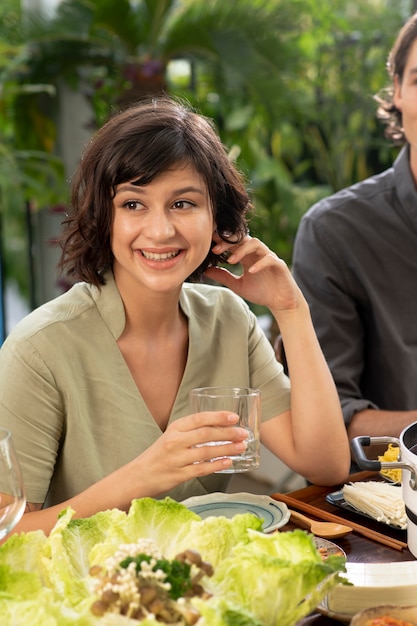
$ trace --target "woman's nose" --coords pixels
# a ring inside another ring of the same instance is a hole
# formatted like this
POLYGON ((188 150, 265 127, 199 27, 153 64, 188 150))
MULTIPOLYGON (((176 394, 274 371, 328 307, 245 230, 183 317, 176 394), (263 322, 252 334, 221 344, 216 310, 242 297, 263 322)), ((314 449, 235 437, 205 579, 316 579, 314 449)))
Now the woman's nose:
POLYGON ((149 238, 163 240, 167 239, 175 234, 175 228, 171 216, 166 211, 156 211, 148 213, 148 218, 146 222, 146 233, 149 238))

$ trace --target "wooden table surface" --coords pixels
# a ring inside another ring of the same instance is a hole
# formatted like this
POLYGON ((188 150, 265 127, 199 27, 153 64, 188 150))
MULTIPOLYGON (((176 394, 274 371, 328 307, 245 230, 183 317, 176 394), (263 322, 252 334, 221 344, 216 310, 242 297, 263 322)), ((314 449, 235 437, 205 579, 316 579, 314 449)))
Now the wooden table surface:
MULTIPOLYGON (((387 562, 415 560, 414 556, 406 549, 401 551, 382 545, 355 532, 333 541, 343 549, 347 556, 347 562, 387 562)), ((312 485, 287 494, 300 501, 305 502, 334 514, 345 519, 347 524, 351 521, 359 523, 391 537, 406 541, 406 531, 392 529, 388 526, 374 521, 331 504, 326 499, 326 495, 343 486, 323 487, 312 485)), ((317 612, 299 622, 298 626, 342 626, 340 622, 317 612)), ((379 480, 378 474, 371 472, 360 472, 349 477, 351 481, 379 480)), ((297 527, 291 522, 284 528, 290 530, 297 527)))

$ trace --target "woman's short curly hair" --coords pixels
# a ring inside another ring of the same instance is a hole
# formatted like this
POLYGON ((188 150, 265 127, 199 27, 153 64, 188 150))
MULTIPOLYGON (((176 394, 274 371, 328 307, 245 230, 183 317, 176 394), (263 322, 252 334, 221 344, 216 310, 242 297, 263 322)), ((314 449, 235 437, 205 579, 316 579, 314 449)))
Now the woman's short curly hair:
POLYGON ((379 93, 375 95, 375 99, 378 103, 377 116, 382 122, 386 124, 385 135, 396 144, 402 144, 406 139, 402 124, 402 113, 395 105, 393 101, 394 91, 394 78, 397 76, 400 83, 402 82, 405 68, 412 45, 417 38, 417 12, 408 19, 401 29, 389 54, 387 62, 387 70, 390 77, 390 84, 379 93))
MULTIPOLYGON (((58 267, 72 280, 82 280, 98 286, 104 283, 103 270, 113 262, 110 238, 113 216, 113 201, 116 185, 134 180, 143 185, 150 183, 155 177, 178 164, 191 165, 205 180, 212 205, 218 235, 225 240, 239 241, 247 234, 247 213, 251 206, 242 175, 230 160, 211 121, 182 102, 164 96, 145 100, 115 115, 98 131, 87 146, 72 180, 71 207, 68 215, 63 224, 64 229, 59 241, 62 251, 58 267)), ((195 281, 200 280, 205 269, 227 259, 215 255, 210 251, 204 261, 189 278, 195 281)))

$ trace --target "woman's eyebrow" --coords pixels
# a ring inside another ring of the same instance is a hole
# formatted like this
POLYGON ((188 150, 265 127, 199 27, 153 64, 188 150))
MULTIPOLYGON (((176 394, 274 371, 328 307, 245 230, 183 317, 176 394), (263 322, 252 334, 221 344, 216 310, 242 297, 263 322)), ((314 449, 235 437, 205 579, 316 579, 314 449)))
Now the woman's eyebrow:
POLYGON ((205 189, 199 187, 191 186, 193 185, 185 187, 172 190, 174 194, 182 194, 192 192, 197 193, 202 195, 206 195, 205 189))
POLYGON ((115 196, 123 192, 127 191, 131 192, 132 191, 136 191, 138 190, 138 186, 133 183, 127 183, 119 185, 118 185, 115 192, 115 196))
MULTIPOLYGON (((176 195, 180 194, 189 193, 197 193, 205 197, 206 191, 202 188, 191 185, 171 190, 172 194, 176 195)), ((127 183, 119 185, 116 191, 115 196, 123 192, 128 192, 137 191, 139 188, 146 193, 147 185, 138 185, 134 183, 127 183)))
POLYGON ((408 74, 412 76, 417 74, 417 66, 415 67, 413 67, 408 70, 408 74))

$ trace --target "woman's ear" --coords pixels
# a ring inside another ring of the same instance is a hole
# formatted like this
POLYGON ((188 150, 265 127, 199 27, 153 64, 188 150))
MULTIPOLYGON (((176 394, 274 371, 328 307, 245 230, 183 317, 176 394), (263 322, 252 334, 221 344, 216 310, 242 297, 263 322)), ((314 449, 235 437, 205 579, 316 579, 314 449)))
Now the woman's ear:
POLYGON ((401 82, 399 77, 398 74, 395 74, 394 79, 394 85, 393 102, 396 108, 401 111, 402 102, 401 89, 401 82))

